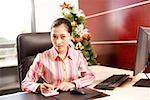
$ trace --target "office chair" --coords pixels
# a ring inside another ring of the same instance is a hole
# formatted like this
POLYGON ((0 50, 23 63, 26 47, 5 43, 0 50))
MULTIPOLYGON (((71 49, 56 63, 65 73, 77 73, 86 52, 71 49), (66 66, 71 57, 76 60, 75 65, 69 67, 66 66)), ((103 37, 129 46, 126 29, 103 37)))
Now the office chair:
POLYGON ((37 53, 40 53, 46 50, 51 48, 52 46, 52 44, 50 38, 50 32, 40 32, 38 33, 23 33, 17 36, 17 50, 18 56, 17 54, 18 60, 18 72, 19 76, 20 88, 21 90, 21 83, 25 77, 27 72, 29 69, 29 68, 33 61, 37 53))

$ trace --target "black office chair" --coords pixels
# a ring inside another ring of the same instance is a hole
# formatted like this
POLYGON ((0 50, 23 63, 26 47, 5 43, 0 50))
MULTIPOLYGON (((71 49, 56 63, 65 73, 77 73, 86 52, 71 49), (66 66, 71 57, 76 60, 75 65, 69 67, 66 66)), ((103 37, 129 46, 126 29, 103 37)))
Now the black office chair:
POLYGON ((25 33, 18 35, 17 40, 17 45, 18 61, 18 69, 19 75, 20 89, 21 87, 21 83, 24 78, 25 78, 26 74, 29 69, 29 68, 33 61, 37 53, 40 53, 46 50, 51 48, 52 46, 52 44, 50 38, 50 32, 41 32, 39 33, 25 33))

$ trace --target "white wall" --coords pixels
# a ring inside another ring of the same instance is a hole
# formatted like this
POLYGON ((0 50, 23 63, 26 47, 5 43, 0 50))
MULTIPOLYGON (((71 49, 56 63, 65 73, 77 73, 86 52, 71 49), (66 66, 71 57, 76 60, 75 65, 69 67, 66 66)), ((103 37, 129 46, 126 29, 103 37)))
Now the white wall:
POLYGON ((35 8, 36 24, 36 32, 45 32, 50 31, 50 28, 53 21, 58 18, 61 17, 61 12, 60 7, 61 9, 60 5, 63 4, 64 1, 67 3, 71 3, 69 4, 76 6, 74 7, 78 8, 78 0, 36 0, 34 1, 35 3, 35 8))

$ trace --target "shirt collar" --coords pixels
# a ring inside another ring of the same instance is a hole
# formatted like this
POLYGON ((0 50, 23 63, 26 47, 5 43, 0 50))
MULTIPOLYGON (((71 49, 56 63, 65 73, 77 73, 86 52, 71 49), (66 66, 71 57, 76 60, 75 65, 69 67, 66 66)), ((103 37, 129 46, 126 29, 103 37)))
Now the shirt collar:
MULTIPOLYGON (((58 56, 59 58, 59 55, 56 49, 54 48, 56 47, 52 47, 51 52, 52 50, 51 55, 53 55, 53 59, 55 59, 55 61, 58 56)), ((73 57, 72 52, 73 47, 72 49, 69 45, 68 48, 67 56, 65 56, 72 60, 73 57)))

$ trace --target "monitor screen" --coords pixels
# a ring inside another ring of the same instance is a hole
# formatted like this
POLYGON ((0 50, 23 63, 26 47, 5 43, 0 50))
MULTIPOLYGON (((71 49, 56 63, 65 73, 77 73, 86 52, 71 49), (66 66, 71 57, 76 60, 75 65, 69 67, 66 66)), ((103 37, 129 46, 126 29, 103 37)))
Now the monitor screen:
POLYGON ((149 28, 147 27, 139 27, 138 30, 137 41, 136 52, 135 56, 136 54, 135 62, 135 66, 133 75, 135 76, 136 75, 139 73, 143 72, 145 68, 146 68, 149 61, 148 60, 150 50, 148 49, 150 49, 149 44, 150 46, 150 26, 149 28))

